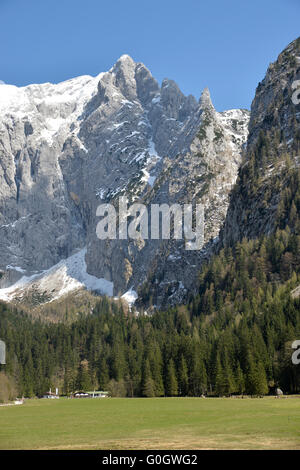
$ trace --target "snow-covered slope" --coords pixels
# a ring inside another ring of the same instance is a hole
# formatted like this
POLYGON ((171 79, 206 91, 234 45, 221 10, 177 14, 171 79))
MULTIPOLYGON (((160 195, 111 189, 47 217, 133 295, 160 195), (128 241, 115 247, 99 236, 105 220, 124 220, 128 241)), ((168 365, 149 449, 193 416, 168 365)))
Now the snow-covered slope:
MULTIPOLYGON (((99 294, 113 296, 113 283, 105 280, 97 278, 88 274, 85 259, 86 249, 82 249, 77 253, 65 260, 60 261, 59 263, 48 270, 28 276, 23 275, 19 280, 9 287, 0 289, 0 299, 6 301, 11 301, 14 299, 21 301, 24 296, 39 295, 42 301, 50 302, 59 298, 75 290, 83 288, 96 292, 99 294)), ((24 273, 22 268, 7 266, 7 270, 13 270, 24 273)))
POLYGON ((33 123, 39 124, 36 126, 37 131, 35 137, 36 142, 46 141, 51 147, 58 133, 71 133, 75 136, 78 131, 78 120, 83 111, 84 107, 87 103, 97 92, 97 86, 102 74, 96 77, 86 76, 82 76, 57 84, 45 83, 47 84, 37 84, 19 88, 12 85, 3 84, 0 88, 0 121, 6 124, 12 120, 29 120, 33 131, 33 123))

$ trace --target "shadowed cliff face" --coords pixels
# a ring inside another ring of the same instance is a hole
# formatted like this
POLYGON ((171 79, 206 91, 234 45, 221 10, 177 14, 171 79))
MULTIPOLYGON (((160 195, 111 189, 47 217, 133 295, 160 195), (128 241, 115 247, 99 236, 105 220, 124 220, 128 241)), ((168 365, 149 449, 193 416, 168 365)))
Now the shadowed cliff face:
POLYGON ((282 219, 280 212, 283 191, 290 186, 295 171, 299 171, 300 163, 300 103, 296 98, 300 93, 300 37, 289 45, 279 56, 276 62, 270 65, 263 81, 258 85, 251 109, 251 114, 249 126, 249 134, 244 162, 239 172, 239 177, 231 197, 230 204, 221 238, 222 244, 232 244, 244 237, 254 238, 260 235, 272 233, 279 226, 282 219))
MULTIPOLYGON (((158 306, 181 301, 192 288, 199 266, 208 255, 226 216, 229 192, 235 182, 248 132, 249 113, 245 110, 232 110, 219 113, 213 108, 208 89, 204 91, 198 103, 193 96, 184 96, 174 81, 165 79, 160 87, 147 68, 142 63, 136 63, 128 56, 122 56, 110 71, 95 77, 83 76, 56 85, 46 84, 20 88, 0 84, 0 267, 3 273, 0 286, 7 287, 23 275, 30 277, 50 268, 84 248, 87 272, 94 277, 113 283, 113 295, 121 295, 132 287, 136 291, 144 284, 151 283, 152 301, 158 306), (183 241, 166 240, 128 241, 100 241, 96 235, 96 209, 100 203, 116 202, 121 195, 126 195, 130 202, 141 202, 145 204, 202 203, 205 208, 205 246, 200 252, 186 252, 183 241)), ((53 295, 48 291, 47 300, 53 295)))

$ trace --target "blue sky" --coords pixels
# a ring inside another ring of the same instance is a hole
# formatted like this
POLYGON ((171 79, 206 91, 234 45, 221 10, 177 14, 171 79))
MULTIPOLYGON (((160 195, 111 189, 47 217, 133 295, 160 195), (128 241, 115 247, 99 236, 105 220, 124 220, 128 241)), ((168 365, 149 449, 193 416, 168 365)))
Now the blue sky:
POLYGON ((131 55, 134 60, 143 62, 160 83, 165 77, 175 80, 185 94, 194 94, 198 99, 203 88, 208 85, 214 104, 218 110, 241 107, 249 108, 258 82, 262 79, 268 66, 288 43, 300 35, 300 0, 180 0, 31 0, 0 0, 0 79, 8 83, 22 86, 30 83, 57 82, 83 74, 95 75, 110 68, 123 53, 131 55))

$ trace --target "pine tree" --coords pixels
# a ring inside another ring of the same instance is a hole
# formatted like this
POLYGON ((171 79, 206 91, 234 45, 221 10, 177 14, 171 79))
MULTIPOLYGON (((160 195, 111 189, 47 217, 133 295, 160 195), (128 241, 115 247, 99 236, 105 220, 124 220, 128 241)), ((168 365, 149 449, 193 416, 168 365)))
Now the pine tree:
POLYGON ((88 361, 84 360, 80 362, 80 364, 77 377, 76 384, 78 390, 87 391, 91 390, 92 387, 91 378, 89 374, 88 365, 88 361))
POLYGON ((155 384, 151 373, 149 360, 148 358, 144 358, 143 364, 142 375, 142 380, 141 385, 142 395, 146 397, 154 397, 155 395, 155 384))
POLYGON ((173 360, 171 359, 168 363, 167 367, 166 382, 165 388, 167 396, 177 396, 178 394, 178 384, 175 369, 173 360))
POLYGON ((240 362, 237 363, 236 374, 236 389, 237 393, 242 394, 246 393, 245 392, 245 380, 243 372, 240 365, 240 362))
POLYGON ((188 393, 189 387, 188 368, 186 362, 186 361, 183 355, 181 355, 181 357, 178 374, 178 387, 179 395, 182 396, 186 396, 188 393))
POLYGON ((246 391, 251 395, 264 395, 268 393, 268 387, 265 370, 261 361, 255 364, 252 356, 249 352, 248 359, 248 368, 246 380, 246 391))
POLYGON ((109 382, 109 370, 107 362, 103 356, 100 361, 99 369, 98 372, 98 376, 99 386, 101 390, 106 390, 108 382, 109 382))

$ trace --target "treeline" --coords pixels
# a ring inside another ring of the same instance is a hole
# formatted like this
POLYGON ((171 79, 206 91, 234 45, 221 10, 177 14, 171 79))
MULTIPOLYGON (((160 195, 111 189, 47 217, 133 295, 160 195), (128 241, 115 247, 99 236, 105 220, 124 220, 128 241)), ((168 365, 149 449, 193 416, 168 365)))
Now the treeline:
MULTIPOLYGON (((59 387, 61 393, 68 394, 76 390, 108 389, 113 396, 199 396, 203 394, 222 395, 239 394, 264 395, 279 385, 285 392, 294 393, 300 391, 300 380, 299 367, 291 363, 291 342, 300 337, 300 300, 291 298, 289 293, 292 280, 286 286, 255 294, 246 301, 240 292, 233 299, 227 298, 215 313, 205 314, 198 311, 195 301, 188 307, 180 307, 157 313, 150 317, 143 315, 125 314, 120 307, 113 306, 105 299, 99 301, 92 314, 81 317, 72 324, 45 324, 10 310, 2 304, 0 308, 1 321, 0 335, 7 343, 7 364, 5 371, 17 384, 18 394, 29 397, 42 395, 51 387, 59 387)), ((216 305, 223 302, 217 290, 214 298, 210 289, 210 297, 216 305)))

